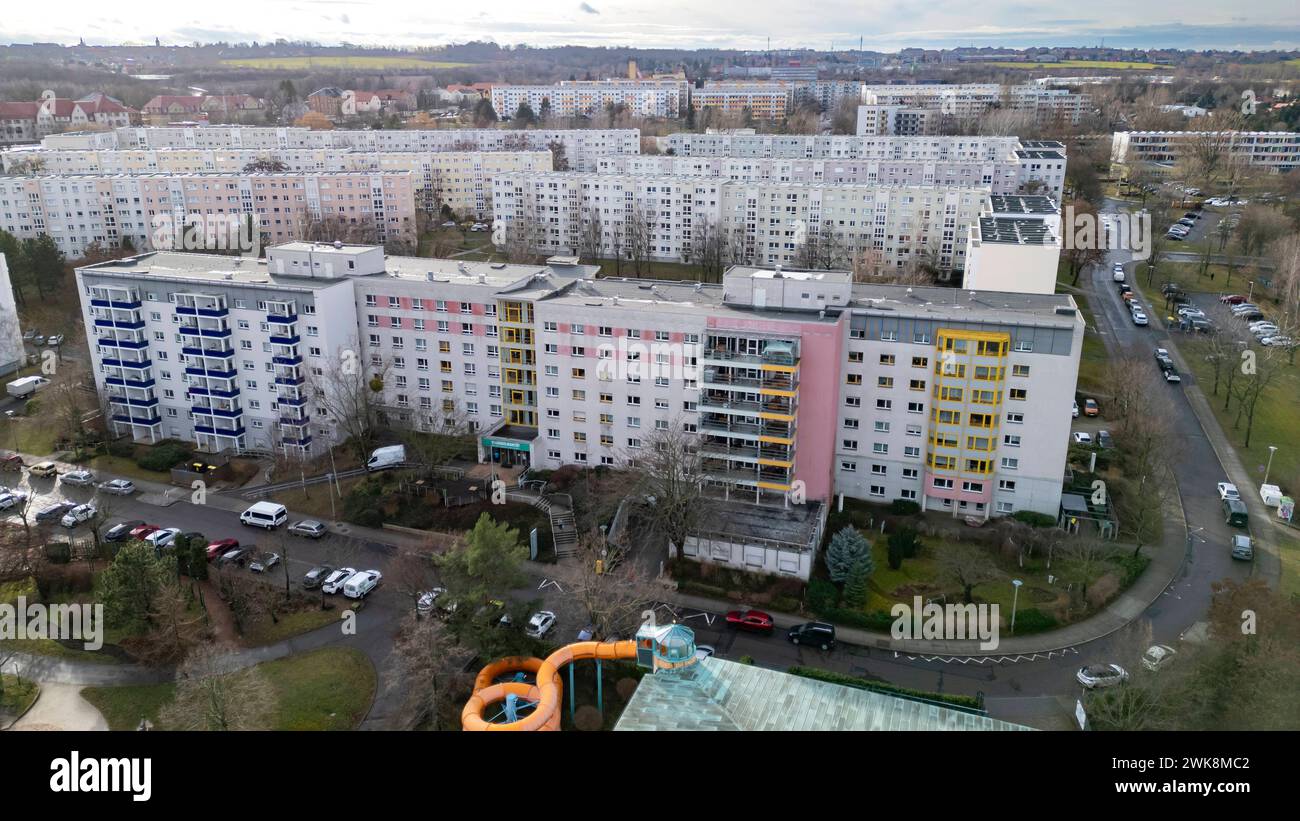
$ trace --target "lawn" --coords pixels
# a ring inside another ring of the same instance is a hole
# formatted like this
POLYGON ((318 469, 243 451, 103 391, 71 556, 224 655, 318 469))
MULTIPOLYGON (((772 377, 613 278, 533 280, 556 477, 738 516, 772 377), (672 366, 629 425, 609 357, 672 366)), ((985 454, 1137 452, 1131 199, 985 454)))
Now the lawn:
POLYGON ((1269 456, 1269 445, 1278 446, 1269 475, 1270 483, 1277 484, 1291 492, 1300 492, 1300 448, 1295 446, 1296 407, 1300 404, 1300 364, 1285 366, 1262 393, 1256 410, 1250 446, 1244 449, 1245 419, 1234 429, 1237 407, 1235 400, 1229 410, 1224 410, 1224 388, 1220 386, 1218 397, 1212 395, 1213 377, 1211 368, 1194 350, 1179 338, 1176 342, 1185 361, 1194 374, 1230 443, 1236 448, 1246 469, 1256 481, 1262 481, 1269 456))
POLYGON ((1279 589, 1284 595, 1288 595, 1294 598, 1300 597, 1300 536, 1274 536, 1279 548, 1281 564, 1281 576, 1279 589))
POLYGON ((328 624, 337 623, 340 619, 338 610, 322 610, 314 597, 311 602, 312 606, 305 606, 300 610, 280 615, 274 623, 269 617, 262 617, 249 627, 241 638, 250 646, 261 646, 271 644, 318 629, 328 624))
POLYGON ((1074 298, 1086 323, 1080 360, 1078 382, 1078 391, 1085 393, 1095 393, 1104 387, 1104 375, 1108 359, 1104 343, 1095 330, 1096 325, 1087 296, 1070 284, 1073 278, 1068 275, 1066 266, 1063 262, 1058 266, 1057 293, 1070 293, 1074 298))
MULTIPOLYGON (((260 664, 255 668, 267 676, 279 699, 275 715, 267 729, 284 730, 354 730, 364 718, 374 698, 376 683, 374 668, 364 654, 352 648, 337 648, 322 649, 260 664)), ((158 712, 174 698, 175 684, 168 684, 116 687, 91 687, 82 690, 82 695, 103 714, 111 730, 135 729, 143 716, 158 726, 158 712)), ((247 675, 246 670, 230 675, 247 675)))
POLYGON ((1030 62, 1002 61, 993 61, 982 64, 999 68, 1041 70, 1051 68, 1089 69, 1126 70, 1153 70, 1161 67, 1156 64, 1147 62, 1121 61, 1066 60, 1034 63, 1030 62))
POLYGON ((34 682, 9 674, 1 674, 3 686, 0 691, 0 716, 20 716, 33 704, 40 692, 39 686, 34 682))
MULTIPOLYGON (((332 507, 330 493, 331 487, 324 483, 299 488, 271 494, 270 499, 283 505, 294 513, 326 520, 341 519, 343 511, 343 501, 335 495, 332 507)), ((358 483, 364 481, 367 477, 363 475, 337 480, 344 499, 358 483)))
MULTIPOLYGON (((1219 294, 1227 292, 1246 293, 1249 289, 1250 276, 1245 273, 1246 266, 1238 266, 1230 277, 1224 264, 1211 263, 1202 276, 1200 262, 1175 262, 1166 260, 1160 263, 1151 281, 1153 292, 1146 295, 1153 300, 1159 297, 1159 286, 1166 282, 1176 282, 1184 291, 1193 292, 1219 294)), ((1144 285, 1147 280, 1145 267, 1139 267, 1139 278, 1144 285)), ((1193 250, 1196 246, 1189 246, 1189 250, 1193 250)))
POLYGON ((230 59, 221 61, 224 65, 242 68, 290 71, 335 69, 358 70, 421 70, 463 68, 473 64, 463 62, 428 60, 414 57, 361 55, 309 56, 230 59))
POLYGON ((143 481, 157 482, 166 484, 170 484, 170 473, 153 471, 142 468, 131 458, 106 455, 100 455, 85 461, 83 466, 93 471, 105 472, 143 481))

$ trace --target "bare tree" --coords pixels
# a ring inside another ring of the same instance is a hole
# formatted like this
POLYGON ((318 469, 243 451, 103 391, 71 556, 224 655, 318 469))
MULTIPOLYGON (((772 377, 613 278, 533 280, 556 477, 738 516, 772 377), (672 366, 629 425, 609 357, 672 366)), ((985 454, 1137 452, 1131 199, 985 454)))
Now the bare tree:
POLYGON ((667 539, 671 546, 680 556, 686 537, 708 518, 711 506, 703 491, 705 473, 695 434, 687 433, 680 422, 675 422, 666 429, 655 431, 646 437, 645 446, 630 461, 642 479, 637 493, 644 506, 645 515, 652 529, 667 539))
POLYGON ((364 363, 356 351, 341 351, 324 365, 314 387, 316 404, 326 412, 331 420, 350 442, 355 453, 364 461, 375 444, 384 408, 384 392, 391 361, 373 358, 364 363))
POLYGON ((159 716, 161 724, 170 728, 185 730, 220 731, 261 730, 270 729, 269 724, 276 707, 277 695, 274 687, 263 673, 255 667, 235 672, 230 671, 231 658, 210 644, 204 644, 192 651, 177 671, 175 700, 163 708, 159 716))
POLYGON ((442 622, 434 618, 420 618, 411 613, 403 620, 391 655, 392 675, 388 676, 388 688, 401 694, 401 714, 404 726, 409 729, 429 720, 435 721, 453 703, 452 698, 469 689, 469 676, 464 669, 473 656, 472 652, 460 645, 452 631, 442 622))
POLYGON ((429 557, 413 551, 402 551, 393 561, 388 572, 394 587, 403 598, 408 600, 413 612, 416 612, 420 597, 433 587, 433 564, 429 557))
POLYGON ((628 636, 634 631, 647 604, 655 599, 658 587, 643 566, 627 555, 628 545, 610 543, 600 533, 590 532, 579 538, 576 560, 558 566, 556 578, 568 599, 581 607, 583 617, 598 641, 611 636, 628 636))
POLYGON ((1065 579, 1072 585, 1078 585, 1078 597, 1085 602, 1089 586, 1098 580, 1109 569, 1117 551, 1113 544, 1101 540, 1088 538, 1077 538, 1064 541, 1058 549, 1058 559, 1057 566, 1060 576, 1065 579))
POLYGON ((936 558, 937 568, 942 577, 960 587, 964 603, 973 603, 973 590, 975 586, 1001 578, 1002 574, 987 549, 970 543, 956 543, 945 548, 936 558))

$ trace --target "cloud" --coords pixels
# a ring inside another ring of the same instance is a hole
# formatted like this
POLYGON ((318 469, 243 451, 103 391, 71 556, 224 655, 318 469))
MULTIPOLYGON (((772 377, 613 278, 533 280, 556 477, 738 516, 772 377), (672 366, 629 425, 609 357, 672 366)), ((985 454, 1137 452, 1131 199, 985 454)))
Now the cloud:
POLYGON ((579 4, 579 10, 588 14, 598 15, 601 13, 589 4, 585 2, 579 4))

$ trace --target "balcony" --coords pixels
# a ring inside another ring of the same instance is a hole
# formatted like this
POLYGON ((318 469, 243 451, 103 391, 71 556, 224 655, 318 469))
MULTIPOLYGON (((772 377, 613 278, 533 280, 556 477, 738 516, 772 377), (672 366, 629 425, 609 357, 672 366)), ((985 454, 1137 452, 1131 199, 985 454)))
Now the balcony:
POLYGON ((146 323, 142 320, 122 320, 95 318, 94 323, 95 327, 128 330, 140 330, 144 328, 146 323))
POLYGON ((106 385, 111 385, 124 387, 145 388, 149 388, 155 386, 155 381, 153 378, 141 379, 136 379, 114 376, 106 376, 105 381, 106 385))
POLYGON ((241 393, 238 388, 222 389, 191 386, 188 390, 188 394, 192 396, 209 396, 229 399, 237 396, 241 393))
POLYGON ((305 383, 305 380, 302 376, 298 375, 292 376, 276 376, 273 382, 277 385, 299 386, 305 383))
POLYGON ((295 355, 276 355, 272 357, 273 363, 277 365, 290 366, 296 366, 301 364, 303 360, 301 355, 293 354, 295 355))
POLYGON ((225 307, 217 308, 200 308, 188 306, 177 305, 175 310, 178 315, 187 316, 218 318, 223 318, 229 315, 229 309, 225 307))
POLYGON ((183 325, 179 327, 179 332, 184 336, 191 336, 207 338, 228 338, 233 334, 230 328, 215 329, 203 328, 192 326, 183 325))
POLYGON ((234 419, 242 416, 242 409, 238 408, 225 409, 201 405, 191 405, 192 412, 197 415, 209 415, 219 417, 226 419, 234 419))
POLYGON ((128 368, 135 370, 142 370, 151 367, 151 361, 147 359, 143 359, 138 361, 105 357, 101 359, 101 364, 106 367, 128 368))
POLYGON ((118 395, 108 395, 108 401, 110 404, 123 405, 134 407, 142 407, 146 408, 156 406, 159 401, 156 397, 148 398, 134 398, 118 395))
POLYGON ((161 424, 161 417, 156 415, 150 416, 137 416, 133 414, 113 414, 112 419, 117 422, 150 427, 161 424))
POLYGON ((310 419, 306 416, 283 416, 279 417, 280 424, 296 427, 305 427, 310 423, 310 419))
POLYGON ((298 396, 279 396, 277 399, 277 403, 283 405, 289 405, 295 407, 300 407, 306 404, 308 400, 306 397, 298 396))
POLYGON ((142 350, 148 346, 147 340, 133 340, 117 339, 113 337, 104 337, 100 336, 95 339, 98 346, 108 347, 123 348, 133 350, 142 350))
POLYGON ((238 373, 236 370, 232 368, 225 370, 200 366, 198 367, 191 367, 187 366, 184 371, 190 375, 221 379, 229 380, 237 378, 238 373))
POLYGON ((295 313, 277 313, 269 312, 266 316, 266 321, 271 324, 290 325, 296 323, 300 317, 295 313))
POLYGON ((102 299, 91 299, 91 303, 92 307, 120 309, 123 310, 138 310, 143 306, 138 297, 129 301, 121 301, 102 299))
POLYGON ((285 445, 300 447, 309 447, 313 438, 309 435, 297 438, 291 437, 282 437, 282 443, 285 445))
POLYGON ((195 424, 194 432, 212 435, 235 438, 244 436, 246 432, 245 428, 241 426, 236 428, 220 428, 213 426, 195 424))

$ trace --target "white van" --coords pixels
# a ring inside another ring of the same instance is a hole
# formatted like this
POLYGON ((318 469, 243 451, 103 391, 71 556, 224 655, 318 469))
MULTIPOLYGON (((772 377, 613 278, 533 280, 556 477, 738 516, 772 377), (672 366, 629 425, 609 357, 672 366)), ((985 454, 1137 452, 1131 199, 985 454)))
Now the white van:
POLYGON ((374 450, 366 464, 367 471, 376 471, 399 466, 406 461, 405 445, 395 445, 379 448, 374 450))
POLYGON ((240 519, 241 523, 245 525, 259 527, 271 530, 287 522, 287 509, 281 504, 263 501, 256 503, 241 514, 240 519))
POLYGON ((376 587, 382 579, 382 574, 376 570, 359 571, 346 581, 343 586, 343 592, 346 597, 356 599, 363 598, 376 587))

